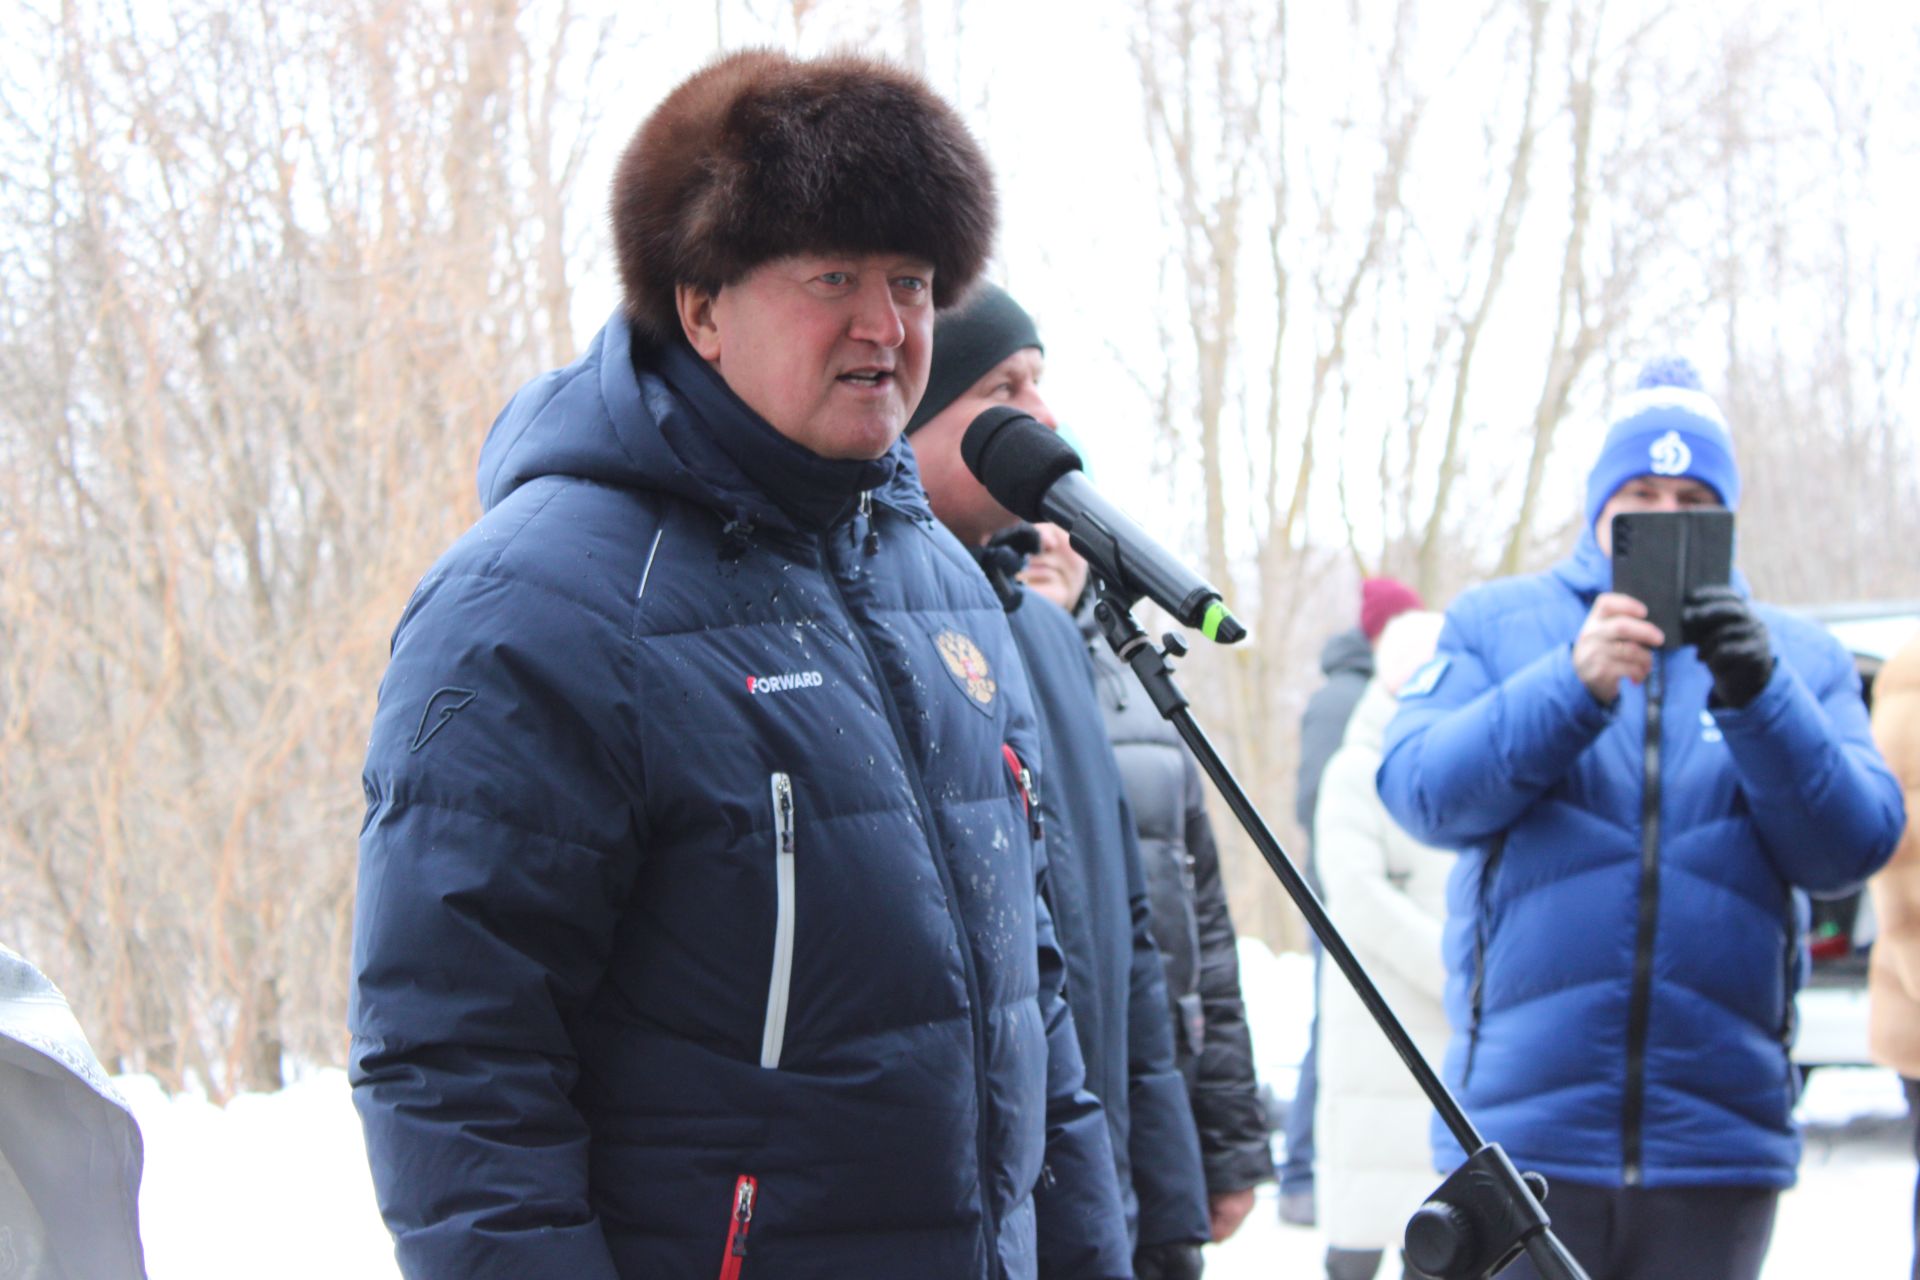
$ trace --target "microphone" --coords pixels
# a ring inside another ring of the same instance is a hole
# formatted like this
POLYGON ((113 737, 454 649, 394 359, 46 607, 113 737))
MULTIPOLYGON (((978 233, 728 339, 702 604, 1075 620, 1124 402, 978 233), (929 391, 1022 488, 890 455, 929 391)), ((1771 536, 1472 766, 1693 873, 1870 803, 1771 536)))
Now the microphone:
POLYGON ((1023 520, 1052 522, 1067 531, 1071 545, 1089 562, 1098 578, 1132 603, 1145 596, 1164 609, 1182 625, 1196 629, 1218 643, 1233 644, 1248 634, 1227 608, 1220 593, 1105 499, 1083 474, 1081 458, 1073 448, 1031 416, 1011 406, 996 406, 975 417, 960 441, 963 461, 996 501, 1023 520))

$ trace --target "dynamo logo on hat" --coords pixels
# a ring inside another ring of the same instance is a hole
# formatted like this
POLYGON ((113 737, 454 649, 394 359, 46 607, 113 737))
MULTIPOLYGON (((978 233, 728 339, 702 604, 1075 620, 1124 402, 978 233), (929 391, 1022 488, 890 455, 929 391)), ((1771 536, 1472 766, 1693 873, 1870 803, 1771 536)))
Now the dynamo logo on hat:
POLYGON ((1677 430, 1670 430, 1653 442, 1649 450, 1651 473, 1664 476, 1684 475, 1692 464, 1693 456, 1692 450, 1677 430))
POLYGON ((1703 391, 1697 371, 1681 357, 1665 357, 1648 362, 1633 390, 1621 399, 1599 455, 1588 475, 1586 508, 1587 526, 1591 529, 1609 498, 1635 476, 1688 477, 1707 485, 1727 509, 1738 509, 1740 481, 1727 422, 1717 404, 1703 391))

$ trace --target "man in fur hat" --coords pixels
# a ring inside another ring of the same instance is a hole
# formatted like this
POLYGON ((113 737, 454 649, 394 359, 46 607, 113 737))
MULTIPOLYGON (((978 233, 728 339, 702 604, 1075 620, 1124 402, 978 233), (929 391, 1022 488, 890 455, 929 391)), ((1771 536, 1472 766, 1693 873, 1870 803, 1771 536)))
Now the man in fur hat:
MULTIPOLYGON (((1611 588, 1618 515, 1738 505, 1741 485, 1728 424, 1685 361, 1652 364, 1620 407, 1589 476, 1582 534, 1574 554, 1546 573, 1498 581, 1467 592, 1448 610, 1436 657, 1404 683, 1376 783, 1395 820, 1424 843, 1463 850, 1449 883, 1446 1002, 1452 1035, 1444 1074, 1467 1109, 1520 1167, 1547 1174, 1554 1231, 1592 1276, 1626 1280, 1682 1275, 1751 1280, 1760 1273, 1780 1189, 1793 1184, 1801 1148, 1791 1115, 1798 1082, 1790 1056, 1808 893, 1856 885, 1888 859, 1904 823, 1900 790, 1875 750, 1851 657, 1819 626, 1752 601, 1745 580, 1699 590, 1686 603, 1680 636, 1663 635, 1644 603, 1611 588)), ((1451 1169, 1466 1157, 1436 1123, 1436 1164, 1451 1169)), ((1505 1274, 1536 1276, 1524 1258, 1505 1274)))
POLYGON ((1027 814, 1038 739, 1028 686, 997 599, 962 547, 935 522, 900 434, 926 383, 934 310, 961 299, 989 252, 996 206, 986 161, 954 112, 910 74, 853 56, 808 61, 757 51, 721 59, 678 86, 641 127, 620 164, 611 202, 625 301, 578 362, 525 386, 497 420, 480 457, 481 521, 428 572, 398 627, 369 747, 353 967, 351 1073, 383 1212, 410 1277, 1034 1277, 1040 1232, 1064 1275, 1115 1278, 1131 1274, 1106 1123, 1084 1080, 1050 923, 1034 892, 1042 846, 1027 814), (1037 1227, 1033 1191, 1043 1181, 1072 1208, 1037 1227))

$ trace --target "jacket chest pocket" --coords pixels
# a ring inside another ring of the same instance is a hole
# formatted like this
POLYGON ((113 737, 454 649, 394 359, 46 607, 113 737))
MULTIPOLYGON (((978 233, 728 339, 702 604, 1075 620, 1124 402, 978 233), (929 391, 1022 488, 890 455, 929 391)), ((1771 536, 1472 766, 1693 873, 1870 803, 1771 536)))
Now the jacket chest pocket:
POLYGON ((793 787, 789 774, 777 771, 770 776, 770 799, 773 816, 771 854, 774 866, 775 900, 773 949, 759 1064, 764 1068, 778 1068, 782 1054, 791 989, 795 924, 795 873, 797 826, 793 787))

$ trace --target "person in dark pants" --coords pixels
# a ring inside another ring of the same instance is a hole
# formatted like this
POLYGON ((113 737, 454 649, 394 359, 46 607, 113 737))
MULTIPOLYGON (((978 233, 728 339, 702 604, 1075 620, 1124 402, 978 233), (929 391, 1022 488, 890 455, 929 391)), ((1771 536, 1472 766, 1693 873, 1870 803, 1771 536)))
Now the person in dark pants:
POLYGON ((1200 770, 1171 723, 1158 713, 1097 628, 1088 565, 1057 525, 1036 525, 1040 549, 1029 556, 1020 577, 1034 592, 1076 616, 1096 673, 1095 690, 1132 809, 1149 890, 1155 939, 1164 963, 1176 1034, 1176 1058, 1187 1084, 1202 1147, 1214 1242, 1230 1237, 1253 1207, 1254 1187, 1273 1178, 1268 1126, 1255 1075, 1250 1035, 1240 986, 1236 934, 1228 907, 1200 770))
MULTIPOLYGON (((1869 1047, 1874 1060, 1901 1073, 1914 1132, 1916 1163, 1920 1163, 1920 1063, 1920 832, 1911 820, 1898 848, 1888 863, 1869 883, 1878 929, 1869 964, 1869 1047)), ((1875 681, 1872 727, 1875 740, 1905 791, 1909 816, 1920 809, 1920 635, 1914 636, 1884 664, 1875 681)), ((1916 1180, 1914 1280, 1920 1280, 1920 1182, 1916 1180)))
MULTIPOLYGON (((961 459, 960 439, 975 417, 995 405, 1014 405, 1051 427, 1054 419, 1037 391, 1044 358, 1034 321, 1004 290, 982 284, 968 304, 938 319, 928 389, 907 430, 933 512, 977 556, 999 590, 1039 714, 1042 748, 1027 799, 1045 833, 1047 895, 1066 962, 1065 979, 1091 1090, 1104 1104, 1139 1280, 1190 1280, 1202 1271, 1201 1247, 1210 1237, 1207 1191, 1194 1119, 1174 1053, 1174 1031, 1133 822, 1093 690, 1088 656, 1073 620, 1017 583, 1021 555, 989 543, 1017 520, 989 496, 961 459)), ((1061 1185, 1042 1184, 1038 1196, 1042 1278, 1065 1273, 1048 1240, 1056 1216, 1080 1213, 1078 1200, 1065 1194, 1069 1171, 1055 1170, 1061 1185)))
MULTIPOLYGON (((1333 635, 1324 646, 1320 660, 1325 682, 1310 698, 1301 718, 1295 813, 1307 839, 1306 878, 1317 894, 1319 888, 1311 841, 1321 779, 1329 760, 1339 747, 1353 710, 1374 673, 1373 645, 1388 622, 1402 612, 1421 607, 1419 595, 1401 581, 1387 577, 1374 577, 1363 580, 1359 625, 1333 635)), ((1316 1220, 1313 1165, 1315 1157, 1314 1120, 1317 1103, 1319 1017, 1322 953, 1318 938, 1309 936, 1309 949, 1314 961, 1314 1014, 1286 1123, 1284 1157, 1279 1171, 1281 1219, 1293 1225, 1312 1226, 1316 1220)))
MULTIPOLYGON (((1449 882, 1446 1003, 1451 1035, 1443 1077, 1488 1140, 1549 1180, 1553 1228, 1593 1276, 1619 1280, 1695 1276, 1755 1280, 1767 1247, 1778 1192, 1795 1180, 1801 1145, 1792 1117, 1797 1077, 1791 1058, 1795 990, 1805 969, 1806 893, 1842 891, 1863 881, 1891 855, 1905 820, 1900 788, 1873 745, 1852 657, 1819 625, 1754 601, 1743 578, 1691 593, 1676 636, 1664 635, 1641 602, 1611 589, 1617 515, 1739 505, 1740 478, 1726 421, 1683 360, 1653 363, 1620 406, 1589 476, 1581 535, 1573 555, 1543 574, 1498 580, 1467 592, 1450 607, 1435 658, 1404 684, 1375 782, 1390 813, 1420 841, 1462 851, 1449 882)), ((1433 1133, 1436 1168, 1452 1170, 1466 1156, 1437 1121, 1433 1133)), ((1535 1277, 1524 1261, 1505 1274, 1535 1277)))
MULTIPOLYGON (((1657 1192, 1606 1189, 1555 1179, 1547 1205, 1553 1232, 1594 1280, 1639 1277, 1680 1280, 1758 1277, 1771 1237, 1778 1191, 1769 1187, 1698 1186, 1670 1188, 1657 1192)), ((1523 1256, 1501 1276, 1540 1280, 1530 1260, 1523 1256)))

